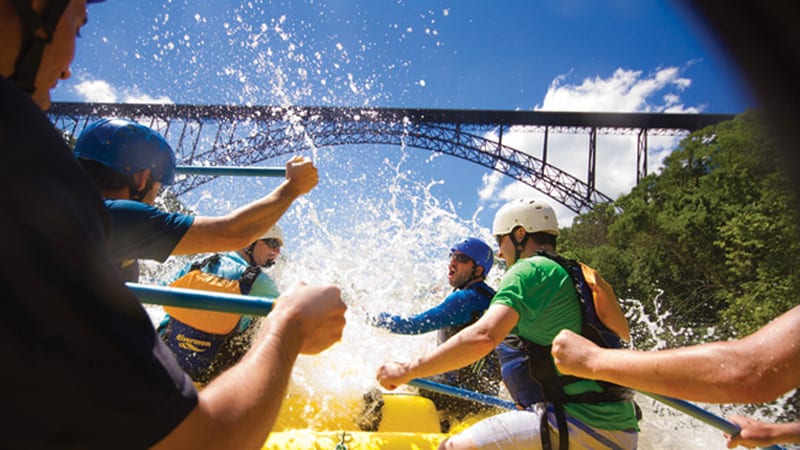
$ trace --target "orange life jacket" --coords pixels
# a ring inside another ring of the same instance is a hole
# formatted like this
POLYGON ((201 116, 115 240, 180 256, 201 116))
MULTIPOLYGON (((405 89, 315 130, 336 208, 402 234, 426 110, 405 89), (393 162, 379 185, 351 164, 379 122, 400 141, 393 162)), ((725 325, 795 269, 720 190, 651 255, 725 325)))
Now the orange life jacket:
MULTIPOLYGON (((224 293, 241 294, 248 294, 260 269, 249 266, 238 280, 231 280, 212 274, 203 272, 202 268, 208 265, 219 261, 220 255, 216 254, 192 265, 190 271, 170 284, 170 286, 224 293)), ((171 306, 165 306, 164 309, 167 314, 193 328, 209 333, 223 335, 230 333, 238 325, 241 318, 240 314, 209 311, 171 306)))

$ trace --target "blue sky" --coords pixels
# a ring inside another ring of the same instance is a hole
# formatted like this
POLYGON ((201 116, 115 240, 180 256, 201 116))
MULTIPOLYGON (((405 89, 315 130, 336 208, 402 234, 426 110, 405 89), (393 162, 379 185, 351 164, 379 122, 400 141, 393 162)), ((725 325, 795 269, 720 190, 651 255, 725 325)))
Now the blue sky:
MULTIPOLYGON (((193 104, 299 105, 525 110, 685 112, 736 113, 754 105, 736 70, 685 12, 672 2, 654 0, 484 1, 210 1, 113 1, 89 7, 89 22, 82 31, 70 80, 61 82, 53 94, 54 101, 147 102, 193 104)), ((342 149, 320 149, 316 156, 324 179, 310 199, 329 201, 319 191, 342 179, 358 180, 358 171, 403 173, 425 185, 432 183, 435 197, 452 201, 455 212, 489 227, 494 210, 506 200, 519 196, 547 197, 504 176, 467 162, 416 150, 358 149, 346 155, 342 149), (358 165, 329 163, 333 158, 358 161, 358 165)), ((600 138, 597 171, 599 189, 613 198, 629 190, 635 178, 635 142, 629 139, 600 138)), ((585 145, 578 136, 561 136, 550 142, 561 146, 552 161, 577 176, 585 173, 585 145)), ((677 143, 675 139, 654 139, 650 145, 650 170, 656 170, 662 157, 677 143)), ((540 137, 509 134, 503 141, 534 152, 540 137)), ((565 224, 571 220, 571 213, 555 205, 565 224)), ((250 198, 245 194, 219 209, 237 205, 250 198)))

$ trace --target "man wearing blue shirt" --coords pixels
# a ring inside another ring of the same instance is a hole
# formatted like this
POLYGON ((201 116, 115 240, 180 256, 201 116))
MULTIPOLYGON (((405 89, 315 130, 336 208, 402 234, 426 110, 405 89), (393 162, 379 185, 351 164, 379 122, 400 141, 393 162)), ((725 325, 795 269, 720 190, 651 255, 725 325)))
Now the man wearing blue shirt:
MULTIPOLYGON (((1 444, 3 448, 48 449, 169 448, 260 448, 275 421, 297 354, 317 354, 341 338, 346 307, 336 286, 309 286, 299 283, 285 291, 269 316, 264 319, 260 334, 245 358, 199 393, 157 336, 148 315, 136 297, 127 289, 108 255, 109 216, 97 188, 78 164, 62 136, 42 112, 50 105, 49 91, 62 79, 68 79, 78 32, 87 21, 86 0, 17 1, 0 0, 0 146, 5 161, 0 167, 0 201, 5 207, 0 219, 0 247, 8 257, 0 262, 4 312, 0 319, 0 359, 7 364, 0 387, 4 408, 1 444)), ((260 219, 263 224, 274 213, 273 224, 282 211, 278 208, 260 219)), ((245 239, 252 240, 259 232, 244 230, 245 239)), ((262 232, 272 224, 257 226, 262 232)))
MULTIPOLYGON (((398 334, 421 334, 439 329, 438 342, 444 342, 464 328, 478 320, 488 308, 495 291, 485 283, 485 279, 492 266, 494 257, 492 250, 487 244, 476 238, 468 238, 460 241, 451 248, 450 261, 448 268, 448 281, 453 290, 440 304, 428 310, 410 317, 405 317, 383 312, 373 319, 373 325, 398 334)), ((435 379, 446 384, 495 396, 499 390, 501 376, 496 355, 492 353, 470 365, 460 369, 443 374, 435 379)), ((438 409, 447 411, 460 419, 466 414, 480 410, 481 405, 475 402, 461 400, 454 397, 426 392, 424 394, 434 400, 438 409)))
POLYGON ((286 164, 286 180, 269 194, 226 215, 213 217, 201 216, 195 217, 179 213, 167 213, 152 206, 162 186, 173 184, 175 175, 175 157, 172 149, 160 134, 150 128, 126 119, 103 119, 90 125, 82 132, 75 145, 74 154, 101 191, 110 215, 112 231, 109 242, 109 249, 113 261, 120 266, 126 281, 138 281, 138 259, 154 259, 162 262, 171 255, 206 253, 236 250, 248 246, 277 222, 296 198, 308 192, 316 186, 318 179, 317 169, 310 160, 297 156, 286 164))

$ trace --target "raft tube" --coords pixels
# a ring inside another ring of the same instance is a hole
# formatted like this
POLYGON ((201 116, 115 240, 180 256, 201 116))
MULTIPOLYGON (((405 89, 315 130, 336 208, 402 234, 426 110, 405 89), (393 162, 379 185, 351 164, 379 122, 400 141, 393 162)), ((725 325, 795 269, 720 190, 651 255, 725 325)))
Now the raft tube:
POLYGON ((285 399, 274 429, 263 446, 263 450, 306 450, 310 449, 343 450, 402 449, 435 450, 448 435, 460 430, 480 418, 470 418, 453 426, 448 434, 441 432, 440 414, 431 400, 416 394, 392 393, 379 393, 378 406, 370 406, 367 397, 357 405, 331 405, 336 411, 324 414, 321 422, 314 409, 319 406, 306 403, 304 399, 289 396, 285 399), (302 416, 315 416, 316 423, 308 423, 302 416), (370 410, 373 417, 364 417, 365 409, 370 410), (341 414, 344 409, 351 414, 341 414), (364 429, 376 428, 369 431, 364 429))

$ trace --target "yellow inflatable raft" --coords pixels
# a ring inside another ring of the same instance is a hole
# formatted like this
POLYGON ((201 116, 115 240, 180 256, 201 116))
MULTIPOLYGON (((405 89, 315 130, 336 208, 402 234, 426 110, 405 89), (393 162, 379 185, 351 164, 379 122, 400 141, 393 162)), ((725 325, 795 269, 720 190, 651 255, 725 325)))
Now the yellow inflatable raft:
MULTIPOLYGON (((431 400, 415 394, 383 393, 380 406, 372 412, 372 417, 364 418, 365 404, 363 400, 355 404, 316 405, 299 396, 288 395, 284 401, 276 424, 264 445, 263 450, 309 450, 314 449, 337 450, 411 449, 420 450, 437 449, 440 443, 450 434, 440 432, 440 416, 431 400), (319 414, 320 408, 324 408, 325 413, 319 414), (364 432, 364 428, 377 430, 364 432), (311 420, 303 419, 313 416, 311 420)), ((480 418, 472 417, 451 426, 450 433, 456 432, 480 418)))

